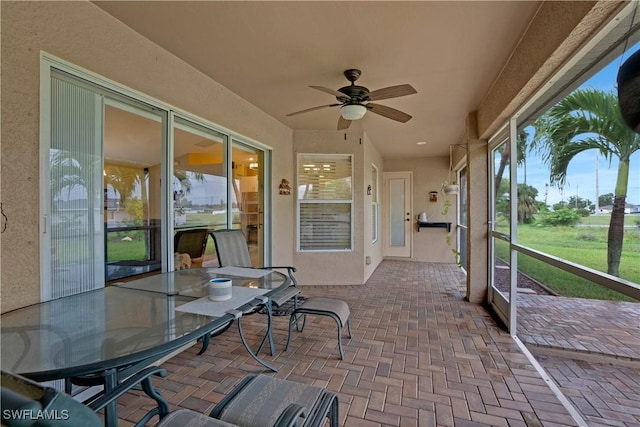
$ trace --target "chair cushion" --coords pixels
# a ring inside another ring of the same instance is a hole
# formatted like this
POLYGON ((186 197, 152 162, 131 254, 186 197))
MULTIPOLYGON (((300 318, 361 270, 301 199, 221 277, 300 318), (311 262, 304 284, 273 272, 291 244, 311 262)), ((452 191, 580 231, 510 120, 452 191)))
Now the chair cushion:
POLYGON ((333 298, 319 297, 309 297, 295 312, 304 313, 317 314, 332 313, 338 316, 343 326, 344 326, 349 318, 350 312, 348 304, 345 301, 333 298))
POLYGON ((164 417, 156 427, 238 427, 233 424, 224 421, 209 417, 191 410, 181 409, 175 411, 164 417))
POLYGON ((275 378, 261 374, 252 379, 221 411, 219 418, 238 425, 248 427, 269 427, 274 425, 278 418, 287 408, 291 404, 296 404, 307 408, 307 421, 315 416, 314 409, 320 401, 325 392, 323 388, 275 378))

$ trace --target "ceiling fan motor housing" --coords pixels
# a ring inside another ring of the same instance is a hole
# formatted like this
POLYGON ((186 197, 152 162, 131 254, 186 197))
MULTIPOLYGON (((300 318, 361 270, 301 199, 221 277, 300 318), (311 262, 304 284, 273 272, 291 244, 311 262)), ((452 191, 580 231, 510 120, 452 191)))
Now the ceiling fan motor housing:
POLYGON ((346 78, 351 82, 351 85, 340 88, 338 91, 345 94, 348 98, 348 99, 341 97, 336 97, 339 101, 348 104, 358 104, 366 100, 366 98, 369 92, 369 89, 363 86, 355 85, 354 82, 360 77, 362 73, 359 69, 346 69, 343 73, 346 78))
POLYGON ((369 89, 365 87, 351 84, 353 85, 343 87, 337 90, 340 92, 345 94, 349 99, 344 99, 341 97, 336 97, 340 102, 351 101, 350 103, 358 103, 366 100, 367 96, 369 92, 369 89))

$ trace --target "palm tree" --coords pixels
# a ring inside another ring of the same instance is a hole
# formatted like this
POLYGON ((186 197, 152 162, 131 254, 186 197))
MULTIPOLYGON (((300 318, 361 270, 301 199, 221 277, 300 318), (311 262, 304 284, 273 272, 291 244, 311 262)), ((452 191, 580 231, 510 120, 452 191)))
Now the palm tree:
MULTIPOLYGON (((497 191, 500 187, 501 181, 506 168, 509 163, 510 149, 510 145, 507 141, 503 146, 500 152, 500 162, 495 175, 494 187, 497 191)), ((517 151, 517 165, 524 164, 525 166, 525 185, 526 183, 526 162, 527 140, 530 134, 524 129, 518 133, 516 145, 517 151)))
POLYGON ((92 189, 101 188, 100 175, 97 171, 101 169, 99 157, 91 154, 78 152, 73 154, 66 150, 52 149, 50 153, 49 163, 51 200, 51 211, 57 211, 60 203, 64 203, 65 200, 86 198, 86 222, 88 235, 95 235, 95 224, 94 217, 96 208, 102 208, 96 205, 96 198, 92 196, 92 189))
POLYGON ((542 158, 550 167, 550 182, 559 186, 565 185, 568 165, 575 156, 587 150, 597 150, 610 161, 615 157, 619 160, 614 200, 608 235, 607 272, 612 275, 619 276, 619 269, 624 233, 624 214, 628 184, 630 156, 640 149, 640 136, 626 125, 619 110, 617 98, 613 93, 592 89, 582 89, 574 92, 565 98, 552 108, 533 125, 536 130, 535 143, 539 143, 548 149, 542 158))
POLYGON ((534 187, 524 184, 517 184, 518 200, 517 205, 518 223, 526 223, 530 222, 538 211, 539 204, 536 200, 539 191, 534 187))

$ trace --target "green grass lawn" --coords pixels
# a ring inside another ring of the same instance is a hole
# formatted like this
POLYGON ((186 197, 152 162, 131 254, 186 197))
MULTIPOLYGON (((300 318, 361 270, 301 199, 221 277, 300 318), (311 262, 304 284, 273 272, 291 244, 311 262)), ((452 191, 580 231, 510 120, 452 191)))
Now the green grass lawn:
MULTIPOLYGON (((110 240, 107 244, 107 261, 110 262, 128 260, 142 260, 146 259, 146 249, 142 232, 131 233, 133 237, 133 241, 126 241, 120 240, 127 235, 127 232, 110 233, 110 240)), ((185 228, 206 227, 213 229, 225 228, 226 224, 226 214, 186 213, 186 223, 180 226, 185 228)), ((209 237, 205 253, 209 255, 215 253, 215 246, 211 238, 209 237)), ((240 223, 239 215, 234 215, 234 223, 240 223)))
MULTIPOLYGON (((518 242, 523 245, 599 271, 606 272, 607 268, 607 236, 608 228, 597 226, 599 221, 595 221, 595 226, 571 227, 541 227, 534 225, 519 225, 518 230, 518 242)), ((577 277, 571 274, 524 255, 519 255, 519 269, 564 296, 597 299, 606 299, 636 301, 616 292, 577 277)), ((625 228, 625 233, 620 268, 620 277, 631 282, 640 283, 640 229, 634 228, 625 228)), ((500 248, 499 257, 507 256, 506 249, 500 248)))
MULTIPOLYGON (((610 215, 591 215, 581 219, 581 224, 586 225, 604 225, 608 226, 611 218, 610 215)), ((640 219, 640 214, 625 214, 625 226, 638 226, 640 219)))
POLYGON ((562 296, 591 299, 614 300, 636 302, 637 301, 615 291, 578 277, 570 273, 566 272, 535 259, 519 253, 518 262, 518 266, 519 270, 542 283, 562 296))

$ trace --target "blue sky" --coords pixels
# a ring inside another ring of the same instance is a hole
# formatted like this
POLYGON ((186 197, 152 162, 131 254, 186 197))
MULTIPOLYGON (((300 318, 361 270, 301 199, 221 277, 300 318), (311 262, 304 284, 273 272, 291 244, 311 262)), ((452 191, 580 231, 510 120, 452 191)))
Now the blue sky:
MULTIPOLYGON (((617 159, 608 160, 598 155, 595 150, 590 150, 576 156, 568 166, 567 183, 562 190, 556 187, 548 186, 547 203, 551 205, 562 200, 567 201, 572 196, 576 196, 596 202, 596 168, 600 195, 614 192, 618 163, 617 159)), ((622 57, 615 60, 581 86, 581 88, 591 88, 608 91, 615 91, 617 72, 620 66, 629 56, 640 48, 640 42, 627 51, 622 57)), ((549 167, 541 161, 540 156, 534 153, 528 153, 526 169, 527 175, 526 180, 527 184, 536 187, 539 192, 537 199, 541 201, 545 200, 545 184, 549 184, 549 167)), ((631 158, 627 202, 634 204, 640 204, 640 152, 636 152, 631 158)), ((518 171, 518 183, 524 182, 524 168, 520 167, 518 171)))

